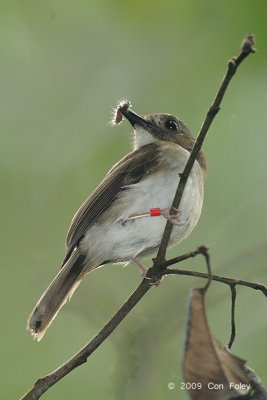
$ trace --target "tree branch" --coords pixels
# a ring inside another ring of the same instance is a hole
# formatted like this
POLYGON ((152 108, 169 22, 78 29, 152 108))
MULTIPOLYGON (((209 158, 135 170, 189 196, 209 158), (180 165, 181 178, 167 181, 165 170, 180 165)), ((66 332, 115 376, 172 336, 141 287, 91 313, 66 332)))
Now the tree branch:
MULTIPOLYGON (((158 281, 164 275, 178 272, 166 269, 167 263, 164 264, 166 252, 172 229, 172 224, 167 222, 160 246, 152 267, 148 271, 147 276, 123 305, 107 323, 103 327, 89 343, 64 364, 48 375, 39 379, 28 393, 23 396, 21 400, 37 400, 51 387, 57 382, 77 367, 86 362, 88 358, 113 331, 151 287, 151 283, 158 281)), ((220 105, 230 81, 241 63, 248 55, 256 51, 252 48, 254 41, 253 35, 248 35, 243 44, 241 52, 237 58, 233 58, 228 64, 228 70, 215 99, 207 114, 194 147, 183 172, 181 176, 175 197, 172 204, 171 213, 175 212, 174 208, 178 209, 187 180, 204 140, 210 126, 215 116, 219 110, 220 105)), ((197 250, 184 256, 180 257, 180 261, 201 253, 197 250)), ((221 282, 226 283, 227 278, 222 278, 211 276, 211 279, 218 280, 221 282)), ((208 278, 208 274, 193 275, 208 278)), ((183 275, 190 275, 187 270, 183 275)), ((254 284, 250 284, 250 287, 256 288, 254 284)), ((240 283, 245 281, 237 281, 240 283)))
MULTIPOLYGON (((227 285, 231 287, 231 286, 235 285, 244 286, 248 287, 252 289, 261 291, 264 295, 266 298, 267 296, 267 287, 262 284, 238 279, 223 277, 216 275, 210 275, 210 279, 227 285)), ((209 279, 209 274, 200 272, 180 269, 166 269, 163 273, 163 275, 171 275, 175 274, 185 276, 189 276, 198 277, 206 279, 209 279)))
POLYGON ((136 289, 128 299, 122 306, 113 316, 100 330, 88 344, 87 344, 77 353, 70 359, 61 366, 43 378, 38 379, 33 388, 23 396, 21 400, 37 400, 52 386, 70 372, 87 361, 88 357, 97 349, 119 324, 151 287, 152 287, 147 279, 143 279, 142 281, 136 289))
MULTIPOLYGON (((237 58, 233 57, 228 63, 228 69, 213 103, 209 109, 193 149, 180 179, 178 187, 171 207, 170 214, 174 214, 179 207, 184 189, 191 170, 201 148, 207 133, 216 115, 220 109, 220 105, 225 94, 227 88, 238 67, 251 53, 255 53, 255 49, 252 47, 255 41, 253 34, 248 34, 242 44, 241 53, 237 58)), ((167 221, 160 246, 159 247, 156 258, 154 261, 154 265, 158 265, 163 263, 165 259, 167 248, 173 227, 172 222, 167 221)))
POLYGON ((230 339, 227 346, 230 350, 234 342, 236 334, 235 315, 236 296, 236 284, 232 284, 230 285, 231 295, 231 334, 230 339))

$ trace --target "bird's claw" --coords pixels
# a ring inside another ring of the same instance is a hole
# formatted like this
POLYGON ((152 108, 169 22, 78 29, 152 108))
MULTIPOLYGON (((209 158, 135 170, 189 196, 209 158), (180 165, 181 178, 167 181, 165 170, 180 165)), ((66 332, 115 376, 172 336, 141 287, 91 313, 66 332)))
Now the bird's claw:
POLYGON ((153 286, 158 287, 160 285, 164 278, 163 275, 161 278, 153 279, 155 278, 145 276, 144 279, 150 280, 150 282, 148 282, 150 286, 153 286))
POLYGON ((181 213, 178 209, 174 208, 175 212, 175 214, 170 214, 170 208, 166 208, 161 210, 161 215, 165 217, 168 221, 175 225, 182 225, 181 221, 180 220, 181 213))

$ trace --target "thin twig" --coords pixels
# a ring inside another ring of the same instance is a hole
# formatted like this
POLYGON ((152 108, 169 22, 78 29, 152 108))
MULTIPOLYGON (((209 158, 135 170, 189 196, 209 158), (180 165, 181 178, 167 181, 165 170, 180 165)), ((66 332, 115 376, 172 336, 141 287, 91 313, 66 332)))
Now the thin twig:
POLYGON ((202 250, 201 254, 204 256, 206 263, 208 274, 208 278, 206 283, 203 289, 205 293, 207 291, 210 285, 212 280, 211 277, 212 276, 211 269, 210 260, 209 249, 205 246, 201 246, 201 250, 202 250))
POLYGON ((190 258, 194 258, 196 256, 200 254, 203 254, 204 249, 206 249, 206 247, 204 246, 199 246, 196 250, 186 253, 180 256, 175 257, 166 261, 161 265, 159 267, 164 270, 169 266, 179 263, 186 260, 190 258))
POLYGON ((231 293, 231 334, 229 342, 227 346, 230 350, 234 342, 236 334, 235 318, 235 314, 236 296, 236 284, 232 284, 230 285, 231 293))
MULTIPOLYGON (((233 285, 245 286, 260 291, 267 297, 267 287, 262 284, 258 283, 254 283, 249 281, 242 280, 231 278, 223 277, 216 275, 211 275, 211 280, 219 282, 230 286, 233 285)), ((164 271, 163 275, 171 275, 175 274, 185 276, 190 276, 197 277, 205 279, 209 279, 209 274, 195 271, 179 269, 168 269, 168 268, 164 271)))
MULTIPOLYGON (((162 275, 176 272, 169 270, 161 270, 165 260, 166 250, 168 245, 173 225, 167 222, 160 246, 152 268, 149 269, 147 277, 152 280, 144 279, 133 293, 114 316, 105 325, 91 341, 69 360, 53 372, 37 381, 34 386, 21 400, 37 400, 51 387, 57 382, 77 367, 86 362, 89 357, 113 331, 151 287, 150 284, 160 279, 162 275)), ((182 174, 172 206, 171 213, 174 213, 174 208, 178 209, 186 183, 188 177, 199 152, 208 130, 215 116, 219 110, 220 104, 230 81, 240 64, 249 54, 254 52, 252 46, 254 42, 253 37, 247 37, 244 42, 241 53, 236 59, 234 57, 228 64, 228 71, 219 90, 214 102, 208 112, 194 147, 182 174)), ((209 276, 204 274, 206 279, 209 276)))
MULTIPOLYGON (((220 109, 220 106, 228 86, 237 69, 243 60, 251 53, 255 53, 255 49, 252 47, 254 44, 254 37, 252 34, 248 34, 242 45, 241 53, 237 58, 233 57, 228 63, 228 69, 213 103, 209 109, 199 134, 189 158, 182 174, 181 175, 178 187, 171 208, 170 214, 174 214, 179 207, 186 183, 199 152, 201 148, 207 133, 213 120, 220 109)), ((167 221, 160 245, 153 265, 159 265, 164 262, 168 245, 173 227, 170 221, 167 221)))

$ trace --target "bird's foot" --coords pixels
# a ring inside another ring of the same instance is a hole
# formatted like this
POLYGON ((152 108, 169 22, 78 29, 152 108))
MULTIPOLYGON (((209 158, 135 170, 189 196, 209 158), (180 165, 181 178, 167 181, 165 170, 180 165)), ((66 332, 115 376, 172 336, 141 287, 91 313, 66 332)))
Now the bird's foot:
POLYGON ((164 208, 166 209, 161 209, 161 215, 165 217, 168 221, 175 225, 184 225, 182 224, 180 219, 181 213, 178 209, 174 208, 175 212, 175 214, 170 215, 170 208, 164 208))
POLYGON ((164 278, 163 276, 160 278, 155 279, 151 277, 147 276, 147 273, 148 269, 143 266, 136 258, 130 258, 130 260, 133 264, 137 266, 141 273, 142 278, 145 279, 149 280, 149 285, 153 286, 158 287, 164 278))

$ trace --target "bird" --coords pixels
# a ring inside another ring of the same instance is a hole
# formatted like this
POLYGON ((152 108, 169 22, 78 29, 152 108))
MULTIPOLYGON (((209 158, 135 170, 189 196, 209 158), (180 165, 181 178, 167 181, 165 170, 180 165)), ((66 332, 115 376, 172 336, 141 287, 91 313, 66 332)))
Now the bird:
POLYGON ((173 229, 168 246, 173 246, 184 240, 192 231, 199 220, 203 204, 204 182, 207 172, 207 162, 202 150, 197 156, 185 187, 179 208, 175 215, 170 215, 170 210, 180 177, 195 143, 194 138, 185 124, 178 118, 171 114, 159 113, 140 115, 132 110, 130 102, 125 101, 118 104, 115 115, 115 124, 120 123, 123 116, 133 126, 133 149, 110 169, 100 184, 85 201, 74 215, 67 234, 65 256, 59 271, 37 303, 27 321, 27 329, 36 341, 40 341, 61 308, 71 297, 86 274, 108 263, 135 263, 144 271, 141 261, 157 252, 167 220, 173 223, 173 229))

